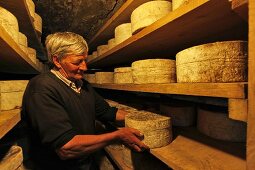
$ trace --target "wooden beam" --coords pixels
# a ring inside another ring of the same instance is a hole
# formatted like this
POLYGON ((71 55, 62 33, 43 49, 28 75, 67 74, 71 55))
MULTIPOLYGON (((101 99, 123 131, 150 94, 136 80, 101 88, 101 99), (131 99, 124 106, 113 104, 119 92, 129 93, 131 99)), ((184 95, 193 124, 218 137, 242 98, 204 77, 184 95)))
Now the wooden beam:
POLYGON ((228 106, 229 118, 236 120, 247 122, 248 106, 248 100, 246 99, 229 99, 228 102, 228 106))
POLYGON ((248 0, 232 0, 232 9, 246 21, 248 22, 248 0))

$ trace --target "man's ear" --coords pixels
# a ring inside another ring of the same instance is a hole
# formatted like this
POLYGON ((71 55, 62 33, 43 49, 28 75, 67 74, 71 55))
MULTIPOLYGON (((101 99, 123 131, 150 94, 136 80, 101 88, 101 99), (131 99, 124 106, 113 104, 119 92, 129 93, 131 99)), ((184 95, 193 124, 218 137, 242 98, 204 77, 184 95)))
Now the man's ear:
POLYGON ((54 65, 59 69, 61 68, 61 65, 59 60, 57 56, 53 56, 52 60, 53 60, 54 65))

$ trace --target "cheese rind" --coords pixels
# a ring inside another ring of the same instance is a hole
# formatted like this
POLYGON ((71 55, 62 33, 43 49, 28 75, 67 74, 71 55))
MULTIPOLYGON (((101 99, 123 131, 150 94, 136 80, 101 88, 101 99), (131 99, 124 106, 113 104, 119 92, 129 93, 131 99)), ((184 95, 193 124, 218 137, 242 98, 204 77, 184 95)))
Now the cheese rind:
POLYGON ((127 39, 132 36, 131 29, 131 23, 125 23, 123 24, 122 24, 116 27, 115 30, 115 45, 117 45, 121 43, 127 39))
POLYGON ((189 2, 189 0, 172 0, 172 9, 173 11, 180 7, 180 6, 189 2))
POLYGON ((99 84, 103 84, 114 83, 114 73, 112 72, 97 72, 95 73, 96 83, 99 84))

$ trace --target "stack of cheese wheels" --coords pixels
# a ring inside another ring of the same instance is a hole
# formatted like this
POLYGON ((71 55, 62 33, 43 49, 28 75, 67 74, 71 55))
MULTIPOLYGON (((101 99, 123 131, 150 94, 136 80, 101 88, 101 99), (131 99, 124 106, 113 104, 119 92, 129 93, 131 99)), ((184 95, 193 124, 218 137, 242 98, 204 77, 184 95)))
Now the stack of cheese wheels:
POLYGON ((23 95, 26 87, 28 83, 28 80, 8 80, 6 81, 0 81, 0 110, 10 110, 21 107, 23 95))
POLYGON ((97 53, 99 57, 101 55, 108 51, 108 45, 101 45, 97 47, 97 53))
POLYGON ((182 5, 189 2, 189 0, 172 0, 172 10, 176 10, 178 8, 182 5))
POLYGON ((124 41, 130 37, 132 36, 131 27, 131 23, 125 23, 123 24, 122 24, 116 27, 115 30, 115 45, 117 45, 124 41))
POLYGON ((172 9, 172 5, 170 1, 156 0, 158 1, 153 1, 147 2, 141 5, 134 10, 131 15, 131 29, 133 34, 134 34, 145 27, 150 25, 161 18, 168 14, 172 9))
POLYGON ((34 19, 34 26, 36 31, 41 35, 42 33, 42 18, 39 16, 41 15, 39 15, 36 13, 35 12, 34 19))
POLYGON ((33 20, 34 22, 35 16, 35 5, 33 1, 34 0, 26 0, 26 2, 28 9, 29 13, 33 20))
POLYGON ((32 62, 36 64, 36 50, 32 48, 28 47, 27 50, 28 57, 32 60, 32 62))
POLYGON ((142 60, 136 61, 132 63, 132 70, 133 80, 135 84, 140 84, 159 83, 169 83, 176 82, 176 77, 175 70, 176 68, 175 64, 175 60, 165 59, 145 59, 147 60, 142 60))
POLYGON ((115 68, 114 71, 114 83, 117 84, 124 84, 133 83, 132 72, 132 71, 131 67, 122 67, 118 68, 115 68))
POLYGON ((204 134, 213 138, 227 141, 238 142, 245 142, 246 136, 246 123, 244 122, 233 120, 229 118, 228 117, 227 111, 217 108, 211 108, 199 107, 198 110, 197 127, 200 132, 204 134))
MULTIPOLYGON (((22 148, 18 146, 12 146, 4 156, 5 157, 1 157, 0 164, 0 169, 3 170, 15 170, 22 166, 23 158, 22 148)), ((1 154, 3 154, 2 152, 1 154)))
POLYGON ((125 126, 137 129, 143 134, 144 134, 144 138, 142 141, 150 148, 156 148, 165 146, 169 144, 172 140, 172 130, 171 132, 172 127, 171 122, 169 117, 164 116, 156 114, 151 112, 143 111, 134 111, 126 116, 125 119, 125 126))
POLYGON ((114 82, 114 78, 112 77, 114 77, 114 73, 112 72, 97 72, 95 73, 96 83, 99 84, 105 84, 112 83, 114 82))
POLYGON ((247 81, 247 64, 248 60, 247 47, 247 41, 226 41, 224 42, 219 42, 206 44, 193 47, 184 50, 176 54, 177 82, 242 82, 247 81))
POLYGON ((11 37, 17 44, 18 42, 18 34, 19 30, 18 21, 16 17, 11 13, 7 10, 3 8, 0 5, 0 24, 11 37))
POLYGON ((84 79, 86 80, 90 83, 96 83, 96 79, 95 74, 84 74, 84 79))
POLYGON ((196 119, 196 110, 195 105, 184 102, 173 102, 169 103, 160 103, 160 111, 165 115, 171 117, 172 125, 175 126, 180 126, 184 127, 187 126, 191 126, 195 123, 196 119))
POLYGON ((115 43, 115 38, 111 38, 113 39, 108 40, 108 48, 109 50, 116 46, 115 43))

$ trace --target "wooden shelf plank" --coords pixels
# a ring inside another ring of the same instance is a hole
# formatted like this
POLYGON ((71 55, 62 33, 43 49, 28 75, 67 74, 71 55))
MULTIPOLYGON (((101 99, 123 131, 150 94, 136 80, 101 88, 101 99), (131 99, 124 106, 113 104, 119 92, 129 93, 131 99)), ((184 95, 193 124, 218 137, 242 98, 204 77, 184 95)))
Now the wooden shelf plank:
POLYGON ((106 44, 108 40, 114 37, 114 31, 117 26, 124 23, 129 22, 130 22, 130 18, 132 11, 140 5, 146 2, 151 1, 149 0, 127 0, 121 7, 105 24, 97 33, 89 42, 89 46, 91 50, 95 50, 98 45, 102 45, 103 41, 106 44))
POLYGON ((14 109, 16 110, 2 111, 0 114, 0 139, 7 133, 21 120, 20 113, 20 109, 14 109))
POLYGON ((106 152, 107 152, 114 162, 118 167, 120 170, 130 170, 132 169, 128 167, 128 165, 127 167, 123 161, 122 156, 122 155, 121 151, 116 150, 112 149, 108 146, 107 146, 104 148, 106 152))
POLYGON ((124 64, 129 64, 134 61, 147 58, 175 58, 176 53, 184 49, 195 45, 218 41, 238 39, 247 39, 248 24, 234 12, 231 7, 231 3, 227 0, 216 0, 212 1, 208 0, 193 0, 167 15, 151 25, 145 28, 125 41, 115 47, 104 54, 92 60, 88 64, 89 68, 109 67, 124 64))
POLYGON ((147 92, 152 93, 173 94, 183 95, 202 96, 218 97, 229 98, 238 98, 242 99, 247 97, 246 96, 247 83, 172 83, 168 84, 147 84, 143 85, 131 84, 93 84, 92 83, 93 87, 107 89, 119 90, 130 91, 147 92))
POLYGON ((25 0, 1 0, 0 2, 0 6, 4 7, 5 8, 17 17, 19 25, 19 30, 27 36, 29 46, 37 50, 37 55, 41 60, 46 61, 47 59, 45 50, 41 43, 37 33, 36 32, 33 22, 33 18, 30 16, 27 4, 26 4, 25 0))
POLYGON ((203 135, 196 130, 191 128, 187 128, 182 130, 172 143, 166 146, 161 148, 151 149, 150 151, 153 155, 161 160, 165 163, 170 167, 177 170, 182 169, 192 169, 201 170, 205 169, 236 170, 242 170, 246 169, 245 152, 245 143, 238 143, 226 142, 212 139, 203 135))
POLYGON ((21 74, 37 74, 39 73, 39 69, 37 67, 32 61, 22 50, 19 46, 7 33, 3 28, 4 27, 0 26, 0 61, 1 59, 0 66, 0 72, 16 73, 21 74))
POLYGON ((232 0, 232 9, 238 14, 246 21, 248 22, 248 0, 232 0))

